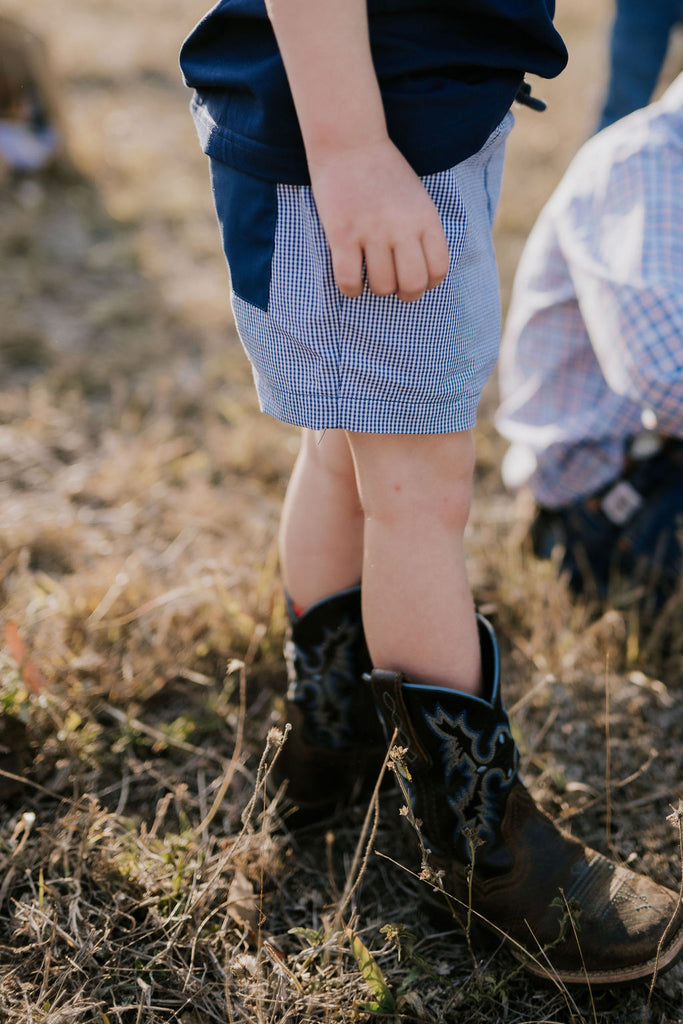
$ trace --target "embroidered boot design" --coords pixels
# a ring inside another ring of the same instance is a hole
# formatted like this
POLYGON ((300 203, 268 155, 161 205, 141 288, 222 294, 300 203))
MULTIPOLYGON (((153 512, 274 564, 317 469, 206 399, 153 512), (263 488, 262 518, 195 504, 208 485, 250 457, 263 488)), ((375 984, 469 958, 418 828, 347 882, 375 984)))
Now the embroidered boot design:
POLYGON ((454 717, 449 715, 438 702, 434 713, 424 712, 424 720, 439 742, 439 755, 444 768, 444 776, 447 804, 452 813, 454 843, 468 827, 482 840, 492 840, 503 812, 506 796, 517 775, 518 755, 507 720, 499 722, 489 734, 468 727, 466 710, 454 717))
POLYGON ((295 625, 292 636, 286 641, 285 652, 289 682, 287 700, 301 709, 304 733, 307 742, 337 750, 353 745, 355 738, 355 703, 358 699, 359 681, 369 665, 362 625, 353 602, 347 602, 347 606, 340 608, 337 620, 332 626, 322 621, 318 632, 314 633, 305 621, 295 625))
POLYGON ((371 667, 362 625, 360 587, 355 587, 317 603, 292 623, 284 651, 289 681, 284 719, 291 724, 291 732, 274 767, 273 775, 276 785, 287 781, 286 795, 294 812, 290 820, 302 824, 324 817, 356 800, 374 786, 387 750, 372 696, 361 678, 371 667))

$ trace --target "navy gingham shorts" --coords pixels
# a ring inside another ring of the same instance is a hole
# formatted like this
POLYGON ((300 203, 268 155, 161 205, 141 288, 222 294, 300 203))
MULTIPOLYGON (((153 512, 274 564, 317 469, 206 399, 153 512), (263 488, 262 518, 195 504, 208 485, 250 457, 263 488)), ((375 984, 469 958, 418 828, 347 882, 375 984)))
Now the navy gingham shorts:
POLYGON ((242 342, 250 360, 262 411, 286 422, 312 429, 336 428, 373 433, 442 433, 466 430, 474 425, 481 392, 497 360, 500 335, 499 287, 491 230, 501 182, 505 142, 514 121, 509 113, 479 152, 451 169, 421 179, 439 211, 449 245, 450 265, 447 279, 414 303, 403 303, 396 296, 377 297, 367 289, 357 298, 345 298, 335 286, 330 255, 310 187, 282 185, 253 178, 212 159, 212 186, 231 277, 233 313, 242 342))

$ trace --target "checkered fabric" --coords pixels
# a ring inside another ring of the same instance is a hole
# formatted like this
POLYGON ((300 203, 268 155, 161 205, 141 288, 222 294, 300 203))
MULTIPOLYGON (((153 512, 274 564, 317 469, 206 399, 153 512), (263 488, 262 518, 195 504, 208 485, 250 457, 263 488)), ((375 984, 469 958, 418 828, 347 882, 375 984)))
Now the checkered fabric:
POLYGON ((505 481, 512 487, 528 481, 539 504, 555 509, 599 490, 620 475, 629 439, 646 429, 683 439, 683 74, 659 102, 614 124, 584 145, 534 227, 518 269, 499 364, 501 403, 496 425, 513 444, 503 464, 505 481))
POLYGON ((481 392, 498 355, 500 324, 498 281, 491 239, 492 222, 500 187, 505 139, 513 123, 510 113, 479 153, 451 169, 422 179, 441 216, 451 252, 448 279, 414 303, 401 303, 395 296, 377 297, 366 288, 362 296, 352 299, 342 296, 335 285, 329 251, 309 186, 277 186, 277 215, 268 302, 266 311, 232 293, 233 309, 240 336, 251 361, 262 410, 282 420, 312 429, 335 428, 378 433, 437 433, 469 429, 474 423, 481 392))

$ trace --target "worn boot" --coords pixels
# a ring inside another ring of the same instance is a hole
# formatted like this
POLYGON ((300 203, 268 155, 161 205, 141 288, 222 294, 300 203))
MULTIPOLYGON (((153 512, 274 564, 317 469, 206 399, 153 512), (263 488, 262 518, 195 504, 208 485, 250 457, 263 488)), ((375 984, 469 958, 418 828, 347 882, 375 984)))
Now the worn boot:
MULTIPOLYGON (((464 920, 471 906, 471 919, 498 935, 507 937, 511 949, 536 975, 552 975, 566 983, 612 984, 647 977, 672 965, 683 951, 683 914, 677 894, 613 862, 556 827, 537 807, 518 776, 518 755, 501 698, 497 644, 491 626, 479 616, 485 697, 477 698, 444 688, 417 686, 396 672, 373 671, 370 685, 389 738, 398 730, 396 743, 406 749, 407 786, 415 818, 420 821, 431 867, 442 873, 443 887, 457 916, 464 920)), ((426 897, 443 909, 447 903, 442 893, 430 889, 426 897)))
POLYGON ((291 731, 273 768, 277 783, 287 780, 286 798, 296 807, 296 823, 301 824, 328 816, 373 789, 387 751, 382 728, 369 690, 361 678, 372 669, 362 626, 360 587, 354 587, 316 603, 298 618, 291 614, 291 630, 284 649, 289 681, 285 718, 291 725, 291 731))

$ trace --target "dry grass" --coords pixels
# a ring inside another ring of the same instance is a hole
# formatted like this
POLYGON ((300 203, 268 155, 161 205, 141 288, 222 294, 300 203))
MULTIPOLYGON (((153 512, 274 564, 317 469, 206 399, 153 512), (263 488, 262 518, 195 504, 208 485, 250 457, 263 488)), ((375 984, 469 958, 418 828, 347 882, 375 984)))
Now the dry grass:
MULTIPOLYGON (((204 8, 204 0, 72 0, 56 19, 48 0, 33 0, 28 15, 49 44, 63 87, 71 150, 82 176, 6 183, 0 194, 0 617, 0 699, 4 714, 0 741, 17 748, 20 761, 0 760, 0 1020, 9 1024, 128 1024, 393 1020, 431 1022, 594 1022, 673 1024, 681 1021, 681 969, 659 979, 649 1000, 647 984, 589 997, 528 980, 506 953, 493 949, 474 965, 462 935, 435 932, 420 907, 415 837, 400 830, 394 800, 383 796, 378 829, 358 852, 364 809, 324 829, 291 835, 264 791, 264 774, 277 751, 283 677, 279 654, 284 622, 272 537, 296 439, 293 432, 260 416, 230 319, 224 270, 206 179, 176 68, 177 42, 204 8)), ((516 504, 499 487, 500 444, 485 414, 479 430, 479 494, 470 531, 472 572, 478 597, 504 636, 506 685, 529 784, 538 800, 577 833, 675 887, 681 874, 678 842, 665 818, 678 796, 683 707, 679 692, 683 651, 677 638, 664 658, 658 633, 642 648, 628 610, 598 617, 572 603, 550 566, 534 563, 522 549, 516 504)), ((565 0, 559 14, 574 56, 565 78, 539 87, 551 107, 542 119, 523 110, 512 143, 497 234, 504 297, 525 233, 595 116, 607 5, 565 0)), ((680 620, 680 602, 669 610, 672 624, 680 620)), ((26 6, 6 0, 8 14, 26 6)))

